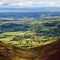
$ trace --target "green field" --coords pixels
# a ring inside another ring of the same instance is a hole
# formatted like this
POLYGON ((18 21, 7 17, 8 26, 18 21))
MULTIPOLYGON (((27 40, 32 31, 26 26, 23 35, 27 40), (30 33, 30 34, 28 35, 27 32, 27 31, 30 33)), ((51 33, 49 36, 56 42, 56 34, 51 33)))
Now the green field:
POLYGON ((46 19, 48 20, 44 19, 46 20, 42 19, 42 20, 31 18, 25 18, 27 19, 22 18, 18 18, 16 22, 13 18, 0 18, 1 23, 0 26, 0 41, 5 44, 10 44, 10 45, 25 49, 26 48, 31 48, 39 46, 48 44, 53 42, 59 39, 60 37, 60 18, 46 19), (3 21, 7 20, 6 21, 6 22, 3 21))

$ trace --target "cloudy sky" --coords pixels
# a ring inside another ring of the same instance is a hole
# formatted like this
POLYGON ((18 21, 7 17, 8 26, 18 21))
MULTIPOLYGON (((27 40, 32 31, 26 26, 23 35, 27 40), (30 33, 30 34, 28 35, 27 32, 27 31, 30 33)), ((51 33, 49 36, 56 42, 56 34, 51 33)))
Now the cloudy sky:
POLYGON ((60 0, 0 0, 0 7, 60 7, 60 0))

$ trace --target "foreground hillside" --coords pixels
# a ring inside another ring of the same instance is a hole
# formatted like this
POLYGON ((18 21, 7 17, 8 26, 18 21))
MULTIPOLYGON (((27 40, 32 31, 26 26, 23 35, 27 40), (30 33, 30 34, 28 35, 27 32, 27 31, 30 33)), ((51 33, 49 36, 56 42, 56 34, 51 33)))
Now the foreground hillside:
POLYGON ((60 60, 60 41, 59 40, 52 43, 46 45, 33 48, 29 49, 27 49, 23 50, 16 47, 4 44, 0 42, 0 60, 60 60))

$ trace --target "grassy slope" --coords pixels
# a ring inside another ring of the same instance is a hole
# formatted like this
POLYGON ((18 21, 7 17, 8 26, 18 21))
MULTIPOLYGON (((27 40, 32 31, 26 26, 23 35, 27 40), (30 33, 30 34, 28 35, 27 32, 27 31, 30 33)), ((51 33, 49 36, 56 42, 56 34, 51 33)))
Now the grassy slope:
POLYGON ((2 41, 4 44, 10 44, 21 48, 23 48, 27 46, 29 46, 31 48, 31 47, 37 47, 37 46, 45 45, 50 43, 56 41, 56 40, 58 37, 56 37, 54 36, 54 37, 49 37, 49 36, 35 36, 34 33, 30 32, 30 33, 27 33, 27 32, 6 32, 6 33, 2 33, 2 34, 0 34, 0 41, 2 41), (22 41, 21 42, 17 40, 17 41, 13 40, 14 37, 16 37, 16 36, 21 36, 20 38, 18 37, 17 38, 22 39, 22 41), (28 38, 24 38, 25 34, 28 36, 28 35, 33 35, 30 38, 28 37, 28 38), (29 41, 28 43, 26 41, 29 41), (24 47, 21 47, 21 46, 24 46, 24 47), (4 36, 6 36, 5 38, 4 36), (31 46, 31 45, 33 45, 31 46), (22 38, 21 37, 22 37, 22 38), (40 41, 40 42, 39 42, 40 41))
MULTIPOLYGON (((51 56, 54 56, 55 53, 57 52, 60 52, 59 50, 60 50, 60 41, 56 41, 57 42, 51 43, 47 45, 43 45, 44 46, 36 47, 37 48, 25 49, 25 50, 21 50, 21 49, 19 49, 19 48, 12 46, 9 45, 8 46, 1 43, 0 43, 0 60, 49 60, 51 56)), ((52 59, 56 57, 53 57, 52 59)), ((58 60, 60 60, 57 58, 58 60)), ((55 56, 58 57, 58 56, 55 56)), ((58 54, 57 55, 58 55, 58 54)))

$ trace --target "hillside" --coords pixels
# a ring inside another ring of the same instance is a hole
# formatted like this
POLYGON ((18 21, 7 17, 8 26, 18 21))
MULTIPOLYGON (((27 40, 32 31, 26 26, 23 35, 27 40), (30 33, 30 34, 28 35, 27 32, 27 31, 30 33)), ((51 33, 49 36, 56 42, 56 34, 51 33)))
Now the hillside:
POLYGON ((60 60, 60 40, 56 41, 53 43, 48 44, 43 46, 35 47, 36 48, 27 49, 23 50, 13 46, 7 45, 4 44, 0 42, 0 60, 60 60))

